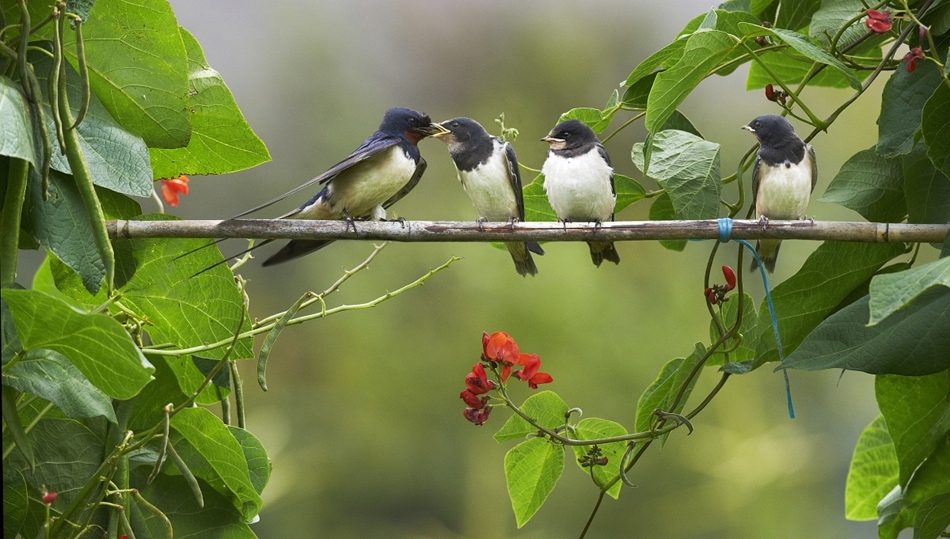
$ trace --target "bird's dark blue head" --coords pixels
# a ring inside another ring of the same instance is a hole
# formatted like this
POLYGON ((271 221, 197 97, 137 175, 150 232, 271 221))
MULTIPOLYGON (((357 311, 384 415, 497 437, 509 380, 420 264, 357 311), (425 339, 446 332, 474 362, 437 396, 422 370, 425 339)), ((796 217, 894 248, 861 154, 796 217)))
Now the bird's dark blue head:
POLYGON ((748 125, 741 127, 753 133, 756 138, 762 147, 771 148, 785 146, 791 142, 800 140, 796 134, 792 125, 783 117, 776 115, 765 115, 754 118, 748 125))
POLYGON ((472 119, 464 117, 460 117, 445 121, 439 124, 446 132, 432 135, 444 141, 449 147, 451 151, 454 148, 463 148, 472 146, 476 146, 490 140, 490 136, 483 126, 476 121, 472 119))
POLYGON ((556 151, 563 150, 575 150, 596 144, 599 140, 594 132, 585 124, 578 120, 571 119, 563 121, 553 128, 547 136, 542 138, 541 140, 550 144, 551 149, 556 151))
POLYGON ((405 108, 390 108, 386 112, 378 130, 390 136, 404 136, 411 144, 416 144, 425 137, 445 131, 445 129, 431 122, 429 115, 405 108))

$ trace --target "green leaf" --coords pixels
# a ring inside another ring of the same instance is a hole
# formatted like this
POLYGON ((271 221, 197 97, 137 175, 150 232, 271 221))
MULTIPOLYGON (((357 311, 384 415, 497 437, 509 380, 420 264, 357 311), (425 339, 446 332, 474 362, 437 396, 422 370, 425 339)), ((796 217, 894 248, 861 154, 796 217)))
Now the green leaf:
POLYGON ((740 27, 747 37, 763 35, 770 35, 778 38, 802 55, 813 61, 828 65, 846 77, 850 86, 856 90, 861 90, 861 84, 851 69, 846 66, 827 51, 814 43, 806 36, 797 32, 780 28, 766 28, 761 26, 745 23, 740 23, 740 27))
POLYGON ((27 516, 29 509, 29 502, 27 485, 20 471, 4 466, 3 471, 3 538, 15 538, 20 531, 23 523, 27 516))
POLYGON ((850 520, 871 520, 877 518, 876 508, 879 501, 898 484, 899 468, 896 451, 889 435, 883 416, 879 416, 864 429, 857 441, 851 461, 845 487, 845 517, 850 520))
POLYGON ((785 1, 781 3, 781 8, 778 12, 778 16, 774 22, 774 26, 780 28, 786 28, 792 30, 799 30, 808 26, 812 19, 812 15, 818 10, 821 4, 821 0, 797 0, 793 1, 785 1))
MULTIPOLYGON (((676 220, 677 216, 673 206, 672 200, 668 193, 665 191, 656 197, 650 208, 648 216, 650 220, 676 220)), ((667 249, 680 252, 684 250, 688 240, 659 240, 660 245, 667 249)))
POLYGON ((901 222, 908 212, 904 194, 904 176, 901 161, 880 156, 872 148, 857 153, 844 163, 828 187, 820 201, 838 203, 861 214, 867 221, 878 222, 901 222))
MULTIPOLYGON (((760 64, 765 63, 776 77, 787 85, 795 85, 801 82, 815 64, 812 60, 793 51, 785 50, 760 55, 759 60, 751 64, 746 83, 746 90, 760 89, 769 84, 777 85, 778 81, 760 64)), ((808 86, 819 87, 850 88, 849 78, 841 72, 834 70, 824 69, 809 79, 808 86)), ((870 64, 879 62, 882 58, 882 51, 878 48, 862 53, 862 61, 870 64)), ((863 70, 855 74, 859 81, 863 81, 870 76, 871 71, 863 70)))
MULTIPOLYGON (((629 88, 634 87, 636 83, 652 75, 651 79, 654 79, 657 73, 653 72, 665 62, 672 59, 677 59, 681 56, 689 36, 678 36, 676 40, 651 55, 642 61, 630 74, 623 85, 629 88)), ((701 15, 697 19, 702 19, 701 15)))
MULTIPOLYGON (((850 292, 870 279, 885 263, 904 252, 903 244, 868 244, 837 242, 825 242, 811 254, 796 274, 773 289, 772 296, 785 356, 789 356, 815 327, 831 313, 850 292)), ((759 318, 753 338, 756 345, 756 367, 779 359, 769 310, 764 299, 759 307, 759 318)))
POLYGON ((673 112, 702 80, 739 46, 733 37, 723 31, 713 30, 693 34, 686 43, 682 56, 674 65, 658 74, 649 95, 645 124, 648 131, 655 134, 673 112))
MULTIPOLYGON (((134 239, 116 241, 116 279, 124 305, 150 321, 149 334, 154 344, 171 344, 177 348, 187 348, 223 341, 229 342, 214 349, 200 352, 201 356, 210 359, 220 359, 225 353, 236 330, 244 308, 243 299, 228 268, 224 265, 199 273, 222 260, 220 250, 211 248, 198 249, 209 242, 202 239, 134 239)), ((253 358, 250 338, 240 339, 230 359, 253 358)), ((172 220, 177 218, 165 215, 145 215, 142 220, 172 220)), ((245 315, 241 330, 250 330, 250 322, 245 315)))
POLYGON ((174 373, 168 365, 168 360, 175 360, 164 356, 148 355, 148 359, 155 367, 153 379, 140 393, 133 402, 128 419, 128 428, 136 432, 149 429, 164 419, 164 413, 163 408, 168 404, 173 404, 173 409, 177 409, 190 397, 181 390, 174 373))
POLYGON ((935 539, 939 538, 941 533, 946 531, 950 526, 950 492, 946 492, 932 497, 921 503, 915 515, 914 522, 914 539, 935 539))
POLYGON ((660 132, 668 130, 678 130, 690 133, 700 138, 704 138, 703 136, 687 117, 677 110, 674 110, 661 129, 660 132))
MULTIPOLYGON (((90 100, 87 114, 76 130, 79 136, 80 147, 89 167, 93 181, 97 185, 122 193, 135 196, 148 197, 152 191, 152 177, 149 161, 148 149, 142 139, 118 124, 94 92, 90 100)), ((65 65, 67 94, 73 115, 77 115, 81 99, 81 84, 79 75, 69 64, 65 65)), ((35 66, 38 80, 43 91, 47 91, 47 77, 53 61, 43 53, 34 52, 29 55, 35 66)), ((51 168, 70 175, 71 170, 66 156, 60 152, 54 139, 51 168)), ((48 96, 44 92, 47 129, 51 134, 56 132, 51 110, 48 104, 48 96)), ((84 24, 84 39, 89 42, 84 24)), ((50 43, 44 43, 44 47, 50 48, 50 43)))
POLYGON ((610 124, 613 114, 604 115, 600 109, 585 107, 581 107, 572 109, 562 114, 557 123, 570 119, 575 119, 580 121, 588 126, 596 133, 601 133, 610 124))
POLYGON ((870 318, 869 325, 875 325, 896 311, 904 307, 925 291, 936 286, 950 287, 950 258, 946 258, 898 273, 879 275, 872 278, 870 289, 870 318))
POLYGON ((132 398, 149 382, 151 368, 122 325, 109 316, 101 314, 87 314, 76 310, 60 300, 39 291, 3 289, 2 296, 10 308, 19 337, 25 350, 46 349, 54 350, 69 359, 94 386, 113 398, 124 400, 132 398))
POLYGON ((875 377, 875 393, 879 407, 887 425, 887 429, 894 444, 900 471, 899 482, 900 486, 906 486, 912 474, 926 457, 943 441, 950 429, 950 403, 948 399, 948 373, 946 371, 926 376, 906 376, 884 375, 875 377))
POLYGON ((174 149, 151 148, 149 152, 154 179, 177 177, 181 174, 192 175, 224 174, 250 168, 271 160, 271 156, 263 142, 254 134, 235 102, 233 96, 220 75, 208 65, 199 43, 187 30, 181 27, 180 31, 188 56, 188 81, 191 98, 190 109, 192 128, 191 140, 186 147, 174 149))
MULTIPOLYGON (((619 474, 619 465, 627 446, 627 442, 613 442, 598 445, 602 456, 608 459, 607 464, 603 466, 594 466, 590 469, 580 466, 579 460, 586 455, 592 446, 572 446, 577 463, 583 472, 591 474, 594 482, 599 487, 604 487, 608 482, 617 478, 619 474)), ((620 424, 613 421, 597 418, 588 418, 580 421, 575 427, 576 440, 590 440, 627 435, 626 429, 620 424)), ((616 481, 606 493, 615 499, 618 498, 622 485, 622 481, 616 481)))
POLYGON ((263 445, 253 434, 246 430, 235 426, 228 426, 229 431, 235 438, 241 446, 249 469, 249 478, 257 493, 261 494, 269 479, 273 468, 272 463, 263 445))
POLYGON ((2 389, 2 413, 3 421, 6 425, 12 439, 12 444, 17 450, 17 454, 21 455, 25 458, 27 463, 31 470, 35 467, 35 456, 32 447, 32 443, 25 430, 22 419, 19 414, 16 406, 19 394, 16 390, 9 386, 3 385, 0 389, 2 389))
MULTIPOLYGON (((721 190, 720 163, 720 146, 687 132, 674 130, 666 130, 655 134, 653 141, 653 152, 648 175, 657 181, 670 196, 674 210, 679 219, 715 219, 719 213, 719 198, 721 190)), ((644 144, 638 143, 633 146, 631 157, 635 165, 642 171, 646 167, 643 156, 644 144)))
MULTIPOLYGON (((194 394, 217 363, 218 359, 213 361, 194 356, 183 356, 168 358, 168 365, 174 373, 182 392, 188 395, 194 394)), ((230 369, 225 365, 219 371, 210 384, 205 387, 196 399, 196 403, 205 405, 217 403, 230 394, 230 369)))
POLYGON ((544 175, 538 175, 532 182, 523 188, 523 198, 525 206, 525 221, 557 221, 557 217, 547 198, 543 185, 544 181, 544 175))
MULTIPOLYGON (((227 497, 211 489, 204 489, 204 507, 198 510, 190 489, 183 477, 159 474, 151 484, 147 484, 145 478, 147 471, 140 470, 133 474, 133 481, 144 498, 153 504, 169 518, 174 530, 175 537, 185 537, 189 539, 253 539, 257 537, 245 522, 244 516, 238 512, 227 497)), ((138 537, 163 538, 167 536, 165 527, 160 518, 137 503, 132 503, 133 524, 138 537)))
POLYGON ((925 104, 922 113, 921 131, 925 142, 929 146, 928 155, 938 170, 944 174, 950 176, 950 88, 945 84, 939 84, 936 90, 925 104))
MULTIPOLYGON (((534 419, 544 427, 552 430, 565 424, 565 415, 568 410, 567 404, 554 392, 546 390, 537 393, 526 399, 520 408, 525 414, 534 419)), ((536 433, 538 429, 534 427, 517 414, 513 414, 506 422, 493 436, 498 443, 515 439, 521 439, 530 434, 536 433)))
MULTIPOLYGON (((100 98, 109 112, 124 128, 145 140, 149 147, 175 148, 187 145, 191 135, 187 55, 172 8, 166 0, 97 0, 83 28, 86 59, 92 91, 100 98)), ((78 65, 75 53, 75 41, 68 31, 65 49, 67 57, 73 65, 78 65)))
POLYGON ((117 423, 111 400, 87 380, 76 367, 60 354, 51 350, 40 349, 28 352, 16 363, 2 373, 3 384, 14 388, 21 392, 33 394, 53 403, 70 418, 81 418, 104 417, 113 423, 117 423))
POLYGON ((0 329, 2 329, 2 365, 6 368, 7 363, 12 359, 14 355, 22 350, 22 346, 17 335, 10 310, 5 301, 0 300, 0 329))
MULTIPOLYGON (((707 362, 706 366, 725 365, 726 357, 722 350, 734 350, 729 353, 728 359, 729 363, 739 363, 755 358, 755 343, 750 339, 754 334, 757 318, 754 301, 748 294, 743 294, 743 314, 738 336, 728 339, 717 350, 707 362)), ((722 324, 726 331, 735 324, 739 302, 738 296, 732 295, 722 307, 722 324)), ((715 323, 710 320, 710 343, 714 343, 720 339, 721 335, 715 323)))
POLYGON ((912 151, 903 157, 903 162, 905 182, 904 186, 908 212, 908 223, 943 223, 950 222, 950 177, 936 169, 931 161, 927 156, 927 147, 921 143, 914 147, 912 151))
POLYGON ((614 173, 614 187, 616 194, 616 203, 614 212, 618 214, 621 210, 634 203, 645 198, 646 192, 640 183, 629 177, 614 173))
MULTIPOLYGON (((242 447, 221 420, 205 408, 187 408, 179 411, 171 420, 171 427, 182 436, 197 453, 206 460, 210 468, 236 499, 232 501, 246 519, 250 519, 260 511, 261 499, 250 479, 248 467, 242 447)), ((208 481, 213 479, 192 465, 186 456, 187 452, 176 444, 176 449, 189 466, 195 475, 208 481)))
POLYGON ((70 504, 87 482, 95 479, 95 474, 103 459, 104 449, 102 441, 88 428, 76 420, 45 418, 38 421, 29 434, 33 445, 36 461, 36 468, 32 472, 20 453, 15 451, 4 461, 4 470, 8 467, 21 473, 29 486, 29 492, 38 493, 44 487, 58 495, 52 506, 55 511, 61 512, 70 504))
POLYGON ((42 158, 34 143, 33 126, 29 103, 17 83, 5 76, 0 76, 0 154, 29 161, 35 170, 40 168, 42 158))
POLYGON ((913 73, 908 73, 906 69, 898 68, 887 81, 883 90, 880 114, 877 121, 879 129, 877 148, 878 153, 886 158, 906 154, 914 148, 916 134, 921 126, 923 109, 926 103, 942 80, 938 69, 932 62, 921 62, 913 73))
POLYGON ((638 79, 630 85, 624 93, 621 102, 622 107, 627 110, 641 111, 646 109, 649 95, 658 73, 652 73, 638 79))
POLYGON ((906 376, 921 376, 950 369, 950 356, 946 352, 950 347, 950 332, 945 331, 950 325, 950 290, 941 288, 931 290, 921 295, 912 303, 874 326, 865 326, 869 316, 867 296, 829 317, 811 332, 794 352, 786 358, 785 366, 803 370, 838 369, 856 370, 873 374, 898 374, 906 376))
MULTIPOLYGON (((638 400, 635 424, 635 430, 639 432, 650 431, 656 420, 654 413, 657 408, 665 412, 681 413, 695 384, 699 377, 699 373, 693 377, 675 408, 670 409, 690 374, 706 353, 705 345, 696 342, 694 352, 686 358, 673 359, 666 363, 655 380, 641 395, 638 400)), ((668 434, 663 437, 664 442, 668 434)))
MULTIPOLYGON (((809 35, 826 48, 830 48, 831 41, 846 23, 850 22, 857 14, 863 13, 866 8, 861 0, 825 0, 821 2, 821 7, 813 14, 809 27, 809 35)), ((851 24, 842 34, 837 43, 838 50, 845 47, 867 34, 867 29, 860 19, 851 24)))
POLYGON ((912 526, 918 509, 922 503, 936 495, 950 492, 950 439, 944 438, 915 472, 906 488, 901 491, 898 487, 882 501, 878 508, 879 516, 879 537, 896 538, 900 530, 912 526))
POLYGON ((518 528, 522 527, 539 509, 555 486, 564 468, 564 451, 562 446, 555 445, 542 438, 534 438, 520 444, 509 450, 505 457, 504 465, 508 491, 518 528))

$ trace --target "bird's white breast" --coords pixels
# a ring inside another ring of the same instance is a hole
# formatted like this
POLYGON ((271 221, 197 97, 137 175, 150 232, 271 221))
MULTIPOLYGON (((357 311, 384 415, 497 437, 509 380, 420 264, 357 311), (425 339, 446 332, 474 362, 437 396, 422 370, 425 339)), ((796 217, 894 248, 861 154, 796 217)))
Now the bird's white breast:
POLYGON ((519 211, 509 175, 509 164, 505 156, 502 143, 494 141, 495 148, 492 156, 488 161, 477 166, 469 171, 459 171, 459 179, 480 217, 484 217, 491 221, 504 221, 510 218, 519 216, 519 211))
POLYGON ((802 166, 788 166, 781 164, 773 167, 760 163, 758 191, 756 195, 756 217, 765 216, 771 219, 786 219, 793 220, 803 218, 809 201, 812 188, 811 165, 807 152, 802 166))
POLYGON ((596 148, 586 154, 571 158, 564 158, 553 154, 549 155, 542 168, 542 173, 545 177, 544 186, 550 204, 560 219, 577 221, 598 219, 607 221, 613 212, 616 198, 612 191, 610 180, 612 169, 602 158, 596 148))
POLYGON ((348 168, 335 177, 330 183, 331 199, 334 213, 339 213, 334 218, 342 218, 344 208, 351 217, 371 216, 375 218, 374 210, 400 190, 410 179, 416 170, 416 163, 397 145, 384 150, 373 156, 348 168))

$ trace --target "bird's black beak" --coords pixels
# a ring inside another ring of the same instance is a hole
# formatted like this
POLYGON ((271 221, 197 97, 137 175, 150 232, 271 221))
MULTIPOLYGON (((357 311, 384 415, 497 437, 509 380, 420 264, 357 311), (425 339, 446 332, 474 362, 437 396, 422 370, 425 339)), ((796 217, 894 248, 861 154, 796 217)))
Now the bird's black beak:
POLYGON ((419 132, 427 136, 431 136, 435 138, 439 138, 451 132, 441 125, 436 123, 430 123, 429 125, 418 129, 419 132))
MULTIPOLYGON (((451 134, 450 130, 444 127, 442 123, 438 123, 440 124, 432 123, 433 126, 438 129, 438 131, 430 134, 433 138, 441 139, 446 136, 451 134)), ((444 123, 448 122, 443 122, 444 123)))

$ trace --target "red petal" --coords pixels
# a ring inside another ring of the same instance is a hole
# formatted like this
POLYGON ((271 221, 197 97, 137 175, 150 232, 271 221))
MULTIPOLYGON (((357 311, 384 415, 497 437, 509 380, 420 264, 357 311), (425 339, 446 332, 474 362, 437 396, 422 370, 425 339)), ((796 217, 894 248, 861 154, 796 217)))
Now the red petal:
POLYGON ((163 180, 162 182, 161 189, 162 195, 166 202, 173 207, 177 207, 179 203, 179 199, 178 195, 169 185, 167 181, 163 180))
POLYGON ((722 266, 722 271, 727 283, 729 290, 736 288, 736 275, 731 267, 727 266, 722 266))
POLYGON ((466 389, 460 393, 460 398, 470 407, 477 409, 484 408, 485 404, 475 393, 468 389, 466 389))
POLYGON ((542 372, 537 372, 528 382, 529 388, 536 389, 539 384, 551 383, 553 380, 552 376, 548 373, 542 372))
POLYGON ((535 354, 527 355, 529 354, 522 354, 522 358, 528 357, 523 364, 524 368, 517 373, 518 378, 524 381, 531 379, 539 370, 541 363, 540 358, 535 354))

